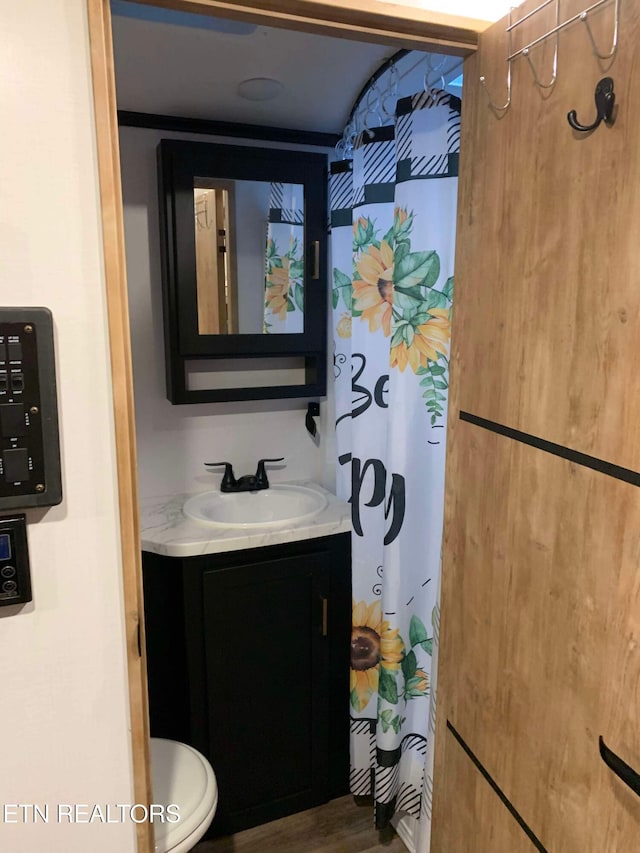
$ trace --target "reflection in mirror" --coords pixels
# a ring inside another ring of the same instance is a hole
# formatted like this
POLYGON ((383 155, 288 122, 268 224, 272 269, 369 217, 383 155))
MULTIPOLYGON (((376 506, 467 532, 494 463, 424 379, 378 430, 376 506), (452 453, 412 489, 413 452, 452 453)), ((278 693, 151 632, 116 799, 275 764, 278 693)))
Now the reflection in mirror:
POLYGON ((194 189, 197 296, 199 334, 226 334, 238 331, 237 308, 237 281, 234 242, 230 222, 234 220, 235 198, 233 181, 207 180, 194 189))
POLYGON ((304 210, 303 189, 301 185, 273 182, 271 186, 268 221, 265 276, 264 331, 268 333, 302 333, 304 329, 304 210))
POLYGON ((271 182, 194 178, 194 216, 198 313, 198 333, 202 335, 223 334, 300 334, 304 332, 304 189, 302 185, 271 182))

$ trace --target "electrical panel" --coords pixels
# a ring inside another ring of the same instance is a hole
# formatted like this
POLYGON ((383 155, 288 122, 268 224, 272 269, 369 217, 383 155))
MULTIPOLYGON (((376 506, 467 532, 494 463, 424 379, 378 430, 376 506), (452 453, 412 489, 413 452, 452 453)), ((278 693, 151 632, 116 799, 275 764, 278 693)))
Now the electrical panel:
POLYGON ((0 510, 57 505, 62 499, 52 314, 45 308, 0 308, 0 510))

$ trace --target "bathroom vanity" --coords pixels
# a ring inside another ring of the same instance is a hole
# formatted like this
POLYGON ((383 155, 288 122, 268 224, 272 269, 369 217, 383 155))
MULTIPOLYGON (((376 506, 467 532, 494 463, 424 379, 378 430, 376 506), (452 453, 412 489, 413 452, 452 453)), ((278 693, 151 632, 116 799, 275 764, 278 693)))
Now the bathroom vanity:
POLYGON ((210 759, 218 779, 219 801, 213 833, 227 834, 317 805, 348 792, 349 736, 349 653, 351 616, 350 507, 319 487, 306 483, 323 495, 325 506, 315 516, 282 526, 216 527, 186 518, 182 510, 188 494, 142 501, 142 543, 151 735, 188 742, 210 759))

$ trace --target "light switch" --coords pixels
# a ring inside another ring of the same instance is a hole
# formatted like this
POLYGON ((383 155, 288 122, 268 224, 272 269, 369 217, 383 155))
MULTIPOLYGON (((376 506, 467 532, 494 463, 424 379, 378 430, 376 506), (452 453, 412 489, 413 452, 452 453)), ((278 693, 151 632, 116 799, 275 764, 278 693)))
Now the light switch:
POLYGON ((30 477, 28 463, 29 457, 27 448, 6 449, 3 453, 3 464, 5 480, 9 482, 20 482, 28 480, 30 477))
POLYGON ((23 356, 22 349, 22 345, 19 341, 15 342, 8 342, 8 355, 9 361, 21 361, 23 356))
POLYGON ((11 372, 10 375, 10 380, 11 390, 14 392, 20 392, 24 391, 24 374, 21 372, 11 372))
POLYGON ((27 429, 25 419, 24 404, 11 403, 9 404, 0 404, 0 430, 3 437, 17 437, 27 434, 27 429))

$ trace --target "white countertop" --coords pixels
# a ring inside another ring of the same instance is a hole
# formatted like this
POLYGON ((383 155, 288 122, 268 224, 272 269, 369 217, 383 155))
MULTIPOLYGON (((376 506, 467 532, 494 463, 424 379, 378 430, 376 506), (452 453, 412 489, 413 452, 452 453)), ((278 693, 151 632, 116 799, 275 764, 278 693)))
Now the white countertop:
POLYGON ((288 523, 282 527, 268 527, 224 528, 189 519, 182 512, 183 503, 194 493, 169 495, 142 499, 140 505, 142 550, 171 557, 185 557, 226 552, 323 537, 351 531, 351 506, 312 481, 295 481, 299 485, 316 490, 325 496, 327 504, 318 514, 309 519, 288 523))

